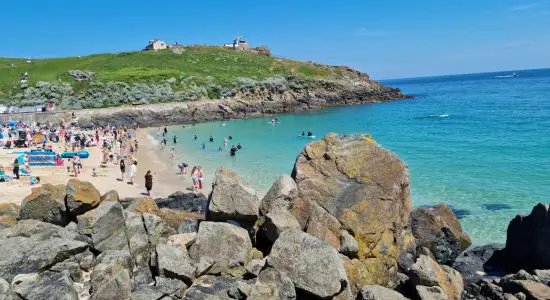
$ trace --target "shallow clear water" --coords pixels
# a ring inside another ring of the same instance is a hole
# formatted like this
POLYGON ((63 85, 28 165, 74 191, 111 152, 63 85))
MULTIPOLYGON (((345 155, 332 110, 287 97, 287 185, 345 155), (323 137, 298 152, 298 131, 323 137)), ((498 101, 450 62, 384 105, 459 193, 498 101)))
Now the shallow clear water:
POLYGON ((204 123, 186 128, 179 126, 169 127, 169 143, 175 133, 178 138, 177 150, 179 161, 202 165, 211 179, 216 167, 221 164, 236 170, 259 190, 265 192, 278 175, 291 172, 296 156, 308 141, 297 137, 302 130, 312 130, 318 138, 330 132, 343 133, 371 133, 376 141, 397 154, 410 166, 412 200, 416 207, 444 201, 464 214, 461 222, 475 243, 504 242, 508 222, 519 212, 528 213, 536 203, 547 201, 550 194, 550 70, 518 71, 521 77, 496 79, 494 74, 480 74, 391 81, 387 83, 400 88, 405 92, 417 96, 412 100, 353 106, 329 108, 314 112, 279 115, 280 124, 276 126, 269 125, 270 117, 242 120, 204 123), (233 159, 228 154, 229 147, 218 153, 218 147, 223 145, 223 137, 233 136, 232 144, 241 143, 244 147, 233 159), (206 144, 205 151, 199 150, 202 142, 206 144), (200 136, 197 142, 193 141, 193 134, 200 136), (207 142, 210 135, 214 137, 214 143, 207 142))

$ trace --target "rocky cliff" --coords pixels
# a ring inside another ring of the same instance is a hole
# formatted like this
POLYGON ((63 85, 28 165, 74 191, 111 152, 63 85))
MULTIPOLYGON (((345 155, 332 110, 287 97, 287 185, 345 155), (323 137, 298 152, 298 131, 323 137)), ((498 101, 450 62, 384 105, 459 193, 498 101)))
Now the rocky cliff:
MULTIPOLYGON (((487 277, 495 247, 467 250, 454 258, 470 242, 452 211, 441 204, 432 209, 422 208, 411 213, 407 167, 392 153, 382 148, 368 135, 337 136, 330 135, 307 146, 297 158, 292 176, 282 175, 261 200, 252 186, 231 170, 219 168, 210 196, 178 192, 165 199, 119 199, 115 190, 102 195, 88 183, 72 179, 66 186, 44 185, 33 190, 20 207, 1 206, 0 255, 0 299, 346 299, 383 300, 388 299, 550 299, 550 270, 530 270, 532 274, 522 271, 499 278, 487 277)), ((510 226, 506 254, 528 253, 518 247, 521 242, 530 247, 544 246, 548 208, 539 205, 529 217, 513 221, 510 226)), ((546 266, 544 253, 537 248, 529 264, 526 256, 513 264, 513 268, 546 266)))

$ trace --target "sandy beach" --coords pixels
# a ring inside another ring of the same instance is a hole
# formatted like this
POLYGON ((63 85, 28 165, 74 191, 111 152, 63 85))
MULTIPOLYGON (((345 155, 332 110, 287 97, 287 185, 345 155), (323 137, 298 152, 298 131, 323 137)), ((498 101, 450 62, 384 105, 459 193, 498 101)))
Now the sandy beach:
MULTIPOLYGON (((145 197, 144 176, 147 170, 151 170, 154 174, 152 197, 157 198, 166 197, 177 191, 187 191, 192 186, 190 175, 183 176, 178 174, 177 162, 170 166, 169 151, 161 152, 159 145, 149 138, 147 129, 140 129, 135 133, 139 143, 139 148, 135 157, 138 161, 136 181, 135 185, 128 184, 129 179, 126 175, 124 183, 120 179, 121 175, 118 161, 110 162, 104 167, 101 166, 102 156, 101 148, 98 146, 86 148, 90 154, 89 158, 81 160, 83 167, 78 179, 91 182, 103 194, 111 190, 116 190, 121 198, 138 197, 145 197), (92 175, 95 167, 97 176, 92 175)), ((41 184, 30 185, 30 176, 21 176, 21 180, 14 180, 0 183, 0 203, 12 203, 19 204, 30 193, 32 189, 46 183, 53 184, 66 184, 69 180, 74 178, 72 173, 67 172, 67 159, 65 159, 65 166, 37 167, 31 167, 32 176, 41 178, 41 184)), ((11 166, 14 160, 18 156, 15 152, 29 151, 29 148, 19 148, 15 149, 0 149, 0 164, 5 170, 7 175, 12 175, 11 166)), ((63 152, 61 143, 52 143, 52 149, 58 153, 63 152)), ((208 185, 203 192, 208 193, 210 188, 208 185)))

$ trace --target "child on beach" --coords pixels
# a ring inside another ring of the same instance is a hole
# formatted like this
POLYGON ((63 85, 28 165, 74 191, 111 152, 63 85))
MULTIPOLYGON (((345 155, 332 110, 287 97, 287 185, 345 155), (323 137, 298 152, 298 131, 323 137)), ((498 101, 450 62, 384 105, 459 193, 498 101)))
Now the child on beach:
POLYGON ((191 175, 193 186, 193 191, 196 192, 198 191, 199 187, 199 178, 198 167, 196 166, 194 166, 192 170, 191 175))
POLYGON ((135 180, 137 171, 137 161, 134 161, 130 167, 130 174, 131 184, 133 185, 135 184, 135 180))
POLYGON ((175 161, 176 156, 175 151, 175 149, 173 148, 171 148, 171 160, 174 161, 175 161))
POLYGON ((203 189, 204 175, 201 165, 200 167, 199 165, 198 170, 198 182, 199 190, 201 190, 203 189))

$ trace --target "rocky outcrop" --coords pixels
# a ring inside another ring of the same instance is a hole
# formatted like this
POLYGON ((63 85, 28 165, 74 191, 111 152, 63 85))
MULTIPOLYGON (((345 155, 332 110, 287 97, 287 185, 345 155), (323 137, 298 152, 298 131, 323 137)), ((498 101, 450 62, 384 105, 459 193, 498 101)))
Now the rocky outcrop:
POLYGON ((208 208, 208 218, 218 220, 234 220, 255 221, 258 217, 260 201, 257 196, 255 190, 248 184, 236 173, 221 166, 216 172, 216 177, 210 197, 210 202, 208 208))
POLYGON ((350 231, 358 244, 358 258, 345 263, 349 278, 355 288, 359 289, 366 284, 395 285, 397 273, 397 260, 400 254, 412 244, 413 240, 409 230, 409 216, 411 209, 411 201, 409 197, 409 180, 407 168, 395 155, 377 145, 368 135, 337 136, 330 134, 324 139, 307 145, 296 161, 292 176, 297 184, 298 194, 292 212, 306 231, 324 240, 335 248, 340 250, 341 233, 343 229, 350 231))
POLYGON ((436 261, 425 255, 420 255, 415 264, 411 268, 407 274, 410 278, 411 282, 414 286, 439 287, 450 300, 461 300, 463 289, 463 281, 459 272, 447 266, 439 266, 436 261))
POLYGON ((89 211, 82 215, 78 216, 78 222, 79 232, 83 234, 90 235, 92 239, 94 248, 99 251, 112 250, 128 250, 128 243, 125 228, 125 221, 122 206, 117 202, 102 202, 96 209, 89 211))
POLYGON ((67 210, 73 215, 77 215, 82 214, 98 206, 101 200, 101 196, 99 192, 91 183, 75 179, 71 179, 67 184, 66 189, 66 202, 67 210))
POLYGON ((79 299, 77 292, 73 286, 72 282, 65 274, 47 271, 41 274, 35 273, 17 275, 12 282, 12 290, 18 295, 24 299, 54 299, 75 300, 79 299))
POLYGON ((21 209, 19 215, 19 219, 33 219, 42 221, 63 226, 69 223, 69 218, 66 211, 65 202, 66 190, 64 185, 60 185, 54 186, 49 184, 45 184, 31 190, 31 194, 26 197, 21 204, 21 209))
POLYGON ((452 263, 459 254, 471 245, 471 241, 467 234, 462 229, 460 223, 451 209, 446 204, 440 204, 429 208, 416 208, 411 214, 411 229, 413 234, 417 241, 417 245, 423 247, 427 247, 431 252, 439 263, 444 264, 451 265, 452 263))
POLYGON ((245 263, 248 253, 252 248, 252 244, 249 237, 248 232, 244 229, 228 223, 206 222, 201 222, 195 243, 191 246, 190 253, 191 257, 198 263, 202 257, 207 257, 214 260, 214 264, 208 272, 210 274, 219 274, 227 269, 241 265, 245 263))
POLYGON ((266 215, 270 212, 277 210, 281 210, 286 211, 292 208, 293 202, 297 195, 297 189, 296 184, 292 178, 288 175, 281 175, 275 182, 268 191, 261 201, 260 207, 260 211, 262 215, 266 215))
POLYGON ((476 282, 485 276, 495 273, 499 274, 500 273, 497 267, 492 266, 487 263, 493 255, 494 252, 503 248, 503 245, 497 244, 490 244, 469 249, 460 254, 453 263, 452 267, 461 273, 464 281, 465 285, 476 282))
POLYGON ((525 216, 517 215, 510 223, 507 230, 507 236, 505 248, 499 251, 495 252, 489 263, 500 267, 508 271, 515 272, 521 269, 527 270, 544 269, 550 269, 550 238, 548 234, 550 230, 550 219, 549 206, 540 203, 533 208, 531 215, 525 216))
POLYGON ((407 298, 397 292, 387 288, 381 286, 373 285, 365 285, 361 290, 359 300, 383 300, 387 299, 402 300, 407 300, 407 298))
POLYGON ((334 296, 343 291, 347 285, 347 278, 343 263, 340 259, 336 250, 317 238, 311 236, 297 229, 282 232, 276 241, 268 258, 268 263, 279 271, 288 275, 296 287, 309 293, 321 298, 326 298, 334 296))
POLYGON ((277 210, 267 214, 264 221, 260 227, 258 234, 265 238, 267 240, 272 243, 276 241, 280 234, 285 231, 291 229, 300 229, 300 225, 296 219, 289 211, 285 210, 277 210))

